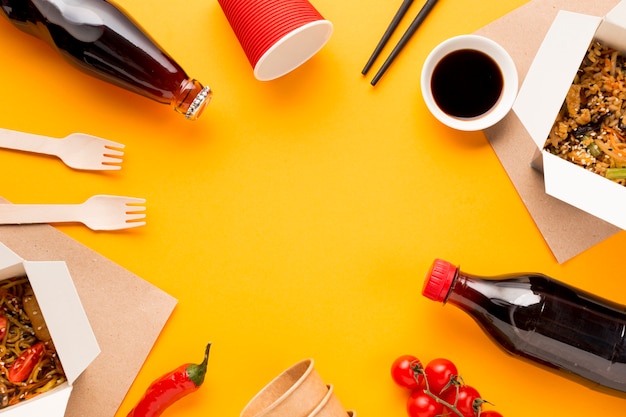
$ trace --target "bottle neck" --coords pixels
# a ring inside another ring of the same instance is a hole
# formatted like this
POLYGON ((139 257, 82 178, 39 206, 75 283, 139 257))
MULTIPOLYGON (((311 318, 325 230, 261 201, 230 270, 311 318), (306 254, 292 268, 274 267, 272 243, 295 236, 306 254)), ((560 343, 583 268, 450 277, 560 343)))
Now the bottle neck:
POLYGON ((476 281, 477 277, 472 277, 457 269, 453 279, 449 290, 446 296, 443 301, 444 304, 449 303, 458 306, 465 305, 468 294, 473 292, 469 284, 476 281))
POLYGON ((212 91, 208 86, 204 87, 201 83, 194 79, 189 79, 182 82, 178 90, 172 100, 172 105, 176 111, 184 115, 189 120, 196 120, 202 113, 206 106, 210 101, 212 97, 212 91))

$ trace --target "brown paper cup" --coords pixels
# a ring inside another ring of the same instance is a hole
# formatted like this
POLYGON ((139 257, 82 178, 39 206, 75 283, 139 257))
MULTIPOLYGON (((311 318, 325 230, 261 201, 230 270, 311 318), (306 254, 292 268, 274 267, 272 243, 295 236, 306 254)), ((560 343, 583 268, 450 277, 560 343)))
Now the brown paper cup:
POLYGON ((333 385, 331 384, 327 386, 327 392, 323 399, 311 413, 306 417, 345 417, 349 414, 343 407, 337 396, 335 395, 333 385))
POLYGON ((250 400, 241 413, 241 417, 306 417, 322 402, 329 390, 315 369, 313 359, 306 359, 296 364, 279 375, 250 400))

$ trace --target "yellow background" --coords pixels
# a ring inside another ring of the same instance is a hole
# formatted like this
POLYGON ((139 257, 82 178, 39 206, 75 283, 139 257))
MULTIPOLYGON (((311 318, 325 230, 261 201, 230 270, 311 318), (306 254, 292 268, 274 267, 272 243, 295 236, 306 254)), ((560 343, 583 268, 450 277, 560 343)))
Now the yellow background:
MULTIPOLYGON (((401 1, 349 0, 316 0, 314 4, 336 29, 325 49, 299 69, 273 82, 258 82, 216 1, 118 0, 190 75, 211 86, 216 96, 198 122, 188 122, 165 106, 85 76, 69 66, 45 43, 28 36, 1 19, 0 127, 60 137, 82 131, 126 144, 123 170, 112 173, 77 173, 56 160, 8 151, 0 152, 0 195, 14 203, 79 202, 94 194, 117 194, 147 198, 148 226, 120 233, 95 233, 80 225, 64 225, 57 228, 173 295, 180 302, 116 415, 124 417, 152 380, 182 363, 200 361, 206 341, 214 341, 207 378, 199 392, 176 403, 165 415, 237 417, 250 398, 274 376, 303 358, 312 357, 321 376, 334 385, 341 402, 360 416, 405 416, 406 393, 392 383, 388 370, 395 357, 410 352, 425 361, 443 356, 455 361, 467 383, 475 386, 505 417, 623 415, 624 400, 602 395, 505 355, 460 311, 431 302, 420 296, 423 278, 434 257, 442 257, 475 274, 488 275, 519 271, 539 271, 625 304, 623 250, 626 237, 622 232, 562 265, 556 262, 482 133, 461 133, 442 126, 428 112, 420 95, 419 76, 424 58, 435 45, 451 36, 472 32, 525 3, 521 0, 442 0, 376 89, 359 73, 401 1)), ((422 4, 417 1, 392 40, 393 44, 422 4)))

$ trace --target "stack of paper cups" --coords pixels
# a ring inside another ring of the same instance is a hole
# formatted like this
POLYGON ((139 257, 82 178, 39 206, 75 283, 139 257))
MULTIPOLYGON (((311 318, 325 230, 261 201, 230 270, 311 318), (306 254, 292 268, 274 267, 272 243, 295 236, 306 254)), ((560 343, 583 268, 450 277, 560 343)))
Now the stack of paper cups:
POLYGON ((274 379, 252 398, 241 413, 241 417, 356 417, 356 412, 345 410, 335 393, 333 385, 326 385, 320 376, 314 368, 314 363, 312 359, 306 359, 296 364, 279 375, 274 379))
POLYGON ((356 417, 356 413, 353 411, 346 411, 343 407, 337 396, 335 394, 333 384, 327 386, 327 390, 326 394, 320 403, 316 407, 307 417, 344 417, 348 416, 352 417, 356 417))
POLYGON ((308 0, 218 0, 254 71, 255 77, 262 81, 268 81, 282 76, 300 66, 318 52, 328 41, 333 31, 333 24, 324 18, 311 4, 308 0))

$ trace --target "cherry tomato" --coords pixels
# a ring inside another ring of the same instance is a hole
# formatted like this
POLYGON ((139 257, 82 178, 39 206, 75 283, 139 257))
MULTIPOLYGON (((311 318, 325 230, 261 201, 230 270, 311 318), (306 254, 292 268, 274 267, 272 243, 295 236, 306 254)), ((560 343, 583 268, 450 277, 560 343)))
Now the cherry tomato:
POLYGON ((480 416, 483 417, 504 417, 499 412, 492 410, 487 410, 489 411, 485 411, 481 412, 480 416))
POLYGON ((410 396, 407 402, 407 412, 410 417, 435 417, 443 415, 444 411, 444 406, 431 396, 425 393, 423 389, 416 389, 410 396))
MULTIPOLYGON (((480 397, 479 392, 474 388, 468 385, 461 385, 463 386, 453 387, 446 389, 442 399, 450 404, 455 405, 457 410, 465 417, 474 417, 478 415, 478 411, 481 409, 483 401, 480 397)), ((479 414, 484 417, 484 413, 479 414)))
POLYGON ((436 395, 442 394, 442 392, 449 384, 452 377, 458 376, 458 371, 454 363, 447 359, 442 358, 438 358, 429 362, 426 366, 424 370, 430 391, 436 395))
POLYGON ((45 346, 43 342, 39 342, 22 352, 9 369, 8 376, 8 380, 13 383, 22 382, 26 380, 43 355, 45 350, 45 346))
POLYGON ((412 365, 420 364, 420 361, 415 356, 409 355, 402 355, 394 361, 391 367, 391 374, 392 378, 397 385, 412 390, 419 388, 421 384, 423 377, 422 375, 418 374, 417 379, 413 369, 412 370, 412 365))

